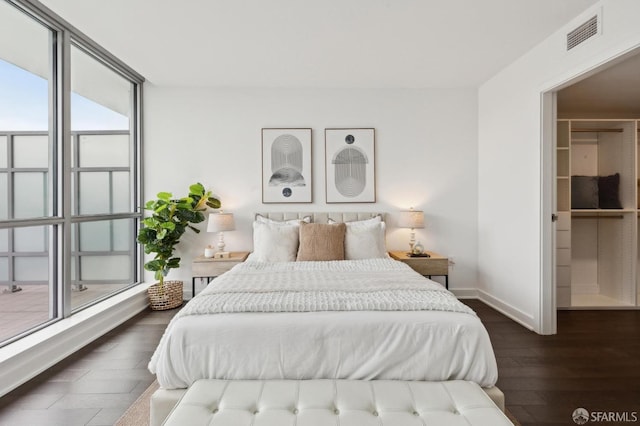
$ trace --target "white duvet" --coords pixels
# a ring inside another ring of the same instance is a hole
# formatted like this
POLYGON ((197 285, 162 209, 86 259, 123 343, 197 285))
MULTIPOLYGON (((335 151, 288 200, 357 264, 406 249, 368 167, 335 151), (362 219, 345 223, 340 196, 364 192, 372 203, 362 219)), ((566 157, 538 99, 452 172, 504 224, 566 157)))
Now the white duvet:
POLYGON ((384 379, 437 381, 461 379, 473 381, 484 387, 493 386, 497 379, 497 366, 487 332, 475 314, 440 285, 424 278, 402 263, 389 259, 370 259, 353 261, 276 263, 244 262, 218 278, 183 308, 170 323, 149 364, 150 371, 156 374, 162 388, 186 388, 200 378, 233 379, 384 379))

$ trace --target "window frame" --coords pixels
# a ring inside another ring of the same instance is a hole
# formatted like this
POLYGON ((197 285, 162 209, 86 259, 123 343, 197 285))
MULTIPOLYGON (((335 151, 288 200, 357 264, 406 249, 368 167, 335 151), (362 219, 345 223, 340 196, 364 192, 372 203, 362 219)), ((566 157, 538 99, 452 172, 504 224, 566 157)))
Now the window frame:
POLYGON ((141 283, 143 279, 143 253, 141 245, 134 244, 132 252, 133 282, 114 292, 72 310, 71 302, 72 280, 72 228, 79 223, 105 220, 132 219, 134 225, 132 230, 136 235, 141 225, 143 194, 142 104, 144 78, 101 46, 42 4, 34 0, 4 0, 9 6, 13 6, 50 30, 49 49, 50 80, 49 89, 49 131, 40 132, 48 134, 50 156, 49 160, 47 217, 0 220, 0 229, 12 229, 31 226, 49 226, 49 275, 51 319, 1 342, 0 347, 4 346, 141 283), (72 155, 72 135, 82 132, 71 132, 71 46, 79 49, 124 78, 132 84, 130 115, 129 120, 131 182, 130 205, 130 212, 83 215, 75 215, 72 209, 72 155))

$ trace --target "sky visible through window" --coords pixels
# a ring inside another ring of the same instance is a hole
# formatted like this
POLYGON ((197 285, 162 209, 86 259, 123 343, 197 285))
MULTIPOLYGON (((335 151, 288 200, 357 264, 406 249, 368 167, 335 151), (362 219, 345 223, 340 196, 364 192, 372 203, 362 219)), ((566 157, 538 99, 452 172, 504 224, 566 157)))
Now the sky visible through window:
MULTIPOLYGON (((48 82, 41 77, 0 59, 0 131, 48 131, 49 108, 48 99, 48 82)), ((129 118, 75 93, 71 92, 71 125, 73 131, 86 130, 127 130, 129 126, 129 118)))

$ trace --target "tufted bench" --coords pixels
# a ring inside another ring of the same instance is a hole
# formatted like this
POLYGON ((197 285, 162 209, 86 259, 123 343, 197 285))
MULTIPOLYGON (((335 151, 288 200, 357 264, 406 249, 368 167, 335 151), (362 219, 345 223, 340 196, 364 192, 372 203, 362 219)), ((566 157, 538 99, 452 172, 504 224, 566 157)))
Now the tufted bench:
POLYGON ((504 414, 477 384, 463 381, 429 382, 333 380, 231 380, 198 380, 190 387, 165 421, 165 426, 204 425, 227 426, 336 426, 385 426, 389 425, 408 426, 440 425, 489 426, 513 425, 504 414))

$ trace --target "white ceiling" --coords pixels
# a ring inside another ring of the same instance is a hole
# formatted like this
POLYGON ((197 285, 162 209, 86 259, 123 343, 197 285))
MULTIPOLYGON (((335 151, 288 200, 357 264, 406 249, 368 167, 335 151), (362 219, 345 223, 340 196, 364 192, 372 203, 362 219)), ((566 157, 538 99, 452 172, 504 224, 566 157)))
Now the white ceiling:
POLYGON ((158 86, 257 87, 336 87, 371 88, 476 87, 573 18, 598 0, 243 0, 118 0, 98 1, 76 0, 40 0, 46 5, 158 86))

